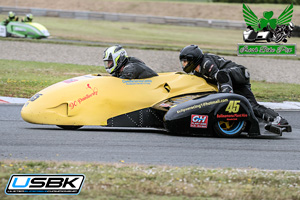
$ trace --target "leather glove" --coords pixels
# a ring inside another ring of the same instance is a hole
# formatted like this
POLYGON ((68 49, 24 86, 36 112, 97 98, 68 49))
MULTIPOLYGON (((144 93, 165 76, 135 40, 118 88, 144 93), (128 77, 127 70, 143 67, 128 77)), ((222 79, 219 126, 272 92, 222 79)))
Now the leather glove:
POLYGON ((221 85, 219 88, 219 92, 222 93, 233 93, 233 90, 231 86, 229 85, 221 85))

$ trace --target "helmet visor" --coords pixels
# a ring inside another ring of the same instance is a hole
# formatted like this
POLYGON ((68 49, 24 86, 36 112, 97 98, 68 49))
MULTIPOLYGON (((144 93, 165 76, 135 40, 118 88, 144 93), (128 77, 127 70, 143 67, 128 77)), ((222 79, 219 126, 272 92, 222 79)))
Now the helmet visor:
POLYGON ((180 60, 181 66, 184 72, 189 73, 190 73, 194 70, 194 66, 191 62, 186 59, 182 59, 180 60))
POLYGON ((191 73, 196 67, 193 63, 187 60, 184 59, 180 61, 181 65, 182 68, 184 72, 189 73, 191 73))
POLYGON ((181 59, 180 61, 182 69, 184 69, 188 64, 189 63, 187 59, 181 59))
POLYGON ((104 67, 107 69, 111 69, 109 68, 113 67, 113 61, 111 60, 104 60, 104 67))

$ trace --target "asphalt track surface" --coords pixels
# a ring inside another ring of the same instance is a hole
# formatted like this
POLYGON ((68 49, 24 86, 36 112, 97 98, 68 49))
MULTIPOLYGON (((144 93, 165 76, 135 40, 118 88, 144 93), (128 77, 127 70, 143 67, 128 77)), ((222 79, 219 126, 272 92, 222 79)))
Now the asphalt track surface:
POLYGON ((55 126, 49 125, 40 125, 30 124, 22 120, 20 115, 21 105, 1 105, 0 106, 0 160, 32 160, 55 161, 87 161, 105 163, 116 163, 122 160, 126 163, 133 163, 151 165, 196 166, 211 167, 215 168, 224 167, 253 168, 277 170, 300 170, 300 125, 298 122, 300 111, 279 112, 288 119, 293 128, 293 133, 285 133, 282 137, 246 138, 227 139, 206 137, 189 137, 168 135, 162 132, 150 130, 146 131, 135 131, 109 130, 98 127, 89 126, 75 131, 62 130, 55 126))

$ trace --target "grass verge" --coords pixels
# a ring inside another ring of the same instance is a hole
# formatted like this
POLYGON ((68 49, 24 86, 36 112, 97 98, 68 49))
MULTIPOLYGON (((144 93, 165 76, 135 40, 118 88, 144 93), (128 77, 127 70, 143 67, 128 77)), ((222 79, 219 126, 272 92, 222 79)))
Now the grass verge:
POLYGON ((105 71, 104 67, 80 65, 71 64, 49 63, 26 61, 4 60, 0 60, 0 96, 22 97, 26 98, 30 97, 37 92, 48 86, 66 79, 86 74, 96 73, 100 73, 105 71))
MULTIPOLYGON (((211 52, 221 53, 225 55, 236 55, 237 43, 243 43, 243 30, 221 29, 198 27, 166 25, 139 23, 105 21, 72 19, 44 17, 36 17, 35 21, 44 25, 48 29, 51 34, 53 39, 63 39, 89 42, 90 43, 85 45, 91 45, 91 42, 106 44, 115 44, 117 43, 130 46, 134 46, 134 48, 148 48, 149 45, 151 49, 178 50, 189 44, 195 44, 200 45, 203 50, 211 52)), ((294 37, 289 38, 289 43, 300 43, 300 38, 294 37)), ((297 59, 299 57, 287 56, 286 59, 297 59)), ((46 40, 41 40, 38 42, 46 42, 46 40)), ((0 17, 5 18, 4 14, 0 17)), ((64 41, 55 41, 59 43, 64 41)))
POLYGON ((236 45, 238 42, 242 42, 242 32, 239 30, 217 29, 198 27, 164 25, 139 23, 121 22, 99 21, 89 20, 91 21, 81 20, 77 20, 57 18, 40 18, 38 22, 45 25, 49 30, 52 35, 58 38, 77 40, 101 42, 131 44, 162 46, 170 48, 174 47, 177 48, 183 47, 189 44, 201 44, 202 48, 211 49, 218 49, 231 50, 236 49, 236 45))
MULTIPOLYGON (((110 164, 59 162, 17 161, 0 161, 0 188, 5 188, 11 174, 85 174, 86 178, 81 193, 77 196, 9 196, 9 199, 95 199, 170 199, 174 200, 179 199, 239 199, 243 200, 258 199, 275 199, 279 200, 296 199, 300 199, 300 176, 299 172, 280 171, 265 171, 254 169, 211 169, 199 167, 181 167, 159 166, 145 166, 126 164, 122 161, 116 164, 110 164)), ((0 196, 2 200, 8 197, 1 191, 0 196)))
POLYGON ((255 96, 258 101, 274 102, 291 101, 300 101, 300 91, 299 84, 276 83, 268 83, 264 81, 251 81, 252 89, 253 92, 255 96))
MULTIPOLYGON (((26 61, 4 60, 0 60, 0 96, 21 97, 28 98, 44 88, 48 86, 63 80, 82 75, 94 73, 106 73, 104 67, 69 64, 49 63, 26 61)), ((300 88, 298 84, 271 83, 252 81, 252 89, 258 101, 278 102, 287 101, 300 101, 300 88)))

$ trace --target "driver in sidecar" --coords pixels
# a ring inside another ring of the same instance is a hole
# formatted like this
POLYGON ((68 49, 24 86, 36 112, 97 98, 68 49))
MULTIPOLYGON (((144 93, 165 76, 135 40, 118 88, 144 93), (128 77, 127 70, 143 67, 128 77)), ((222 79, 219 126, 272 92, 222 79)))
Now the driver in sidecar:
POLYGON ((129 57, 128 58, 127 53, 123 47, 119 45, 115 45, 106 49, 103 54, 103 60, 106 71, 112 75, 113 76, 118 77, 124 79, 143 79, 158 76, 158 74, 150 68, 142 61, 137 58, 133 57, 129 57))
POLYGON ((19 19, 15 14, 15 13, 11 11, 8 13, 8 17, 5 19, 4 23, 5 27, 9 22, 18 21, 19 19))
POLYGON ((26 16, 22 19, 20 20, 23 22, 32 22, 33 20, 33 16, 30 12, 30 14, 26 14, 26 16))
POLYGON ((251 90, 250 75, 246 67, 237 64, 231 61, 218 56, 217 55, 204 53, 202 51, 198 46, 194 45, 189 45, 182 49, 180 53, 179 57, 183 70, 187 73, 193 72, 194 74, 207 80, 207 82, 213 83, 218 85, 219 92, 224 93, 234 93, 242 95, 248 99, 252 107, 254 112, 257 117, 270 123, 266 126, 267 131, 270 127, 270 125, 288 125, 288 121, 273 110, 262 105, 258 104, 251 90))

